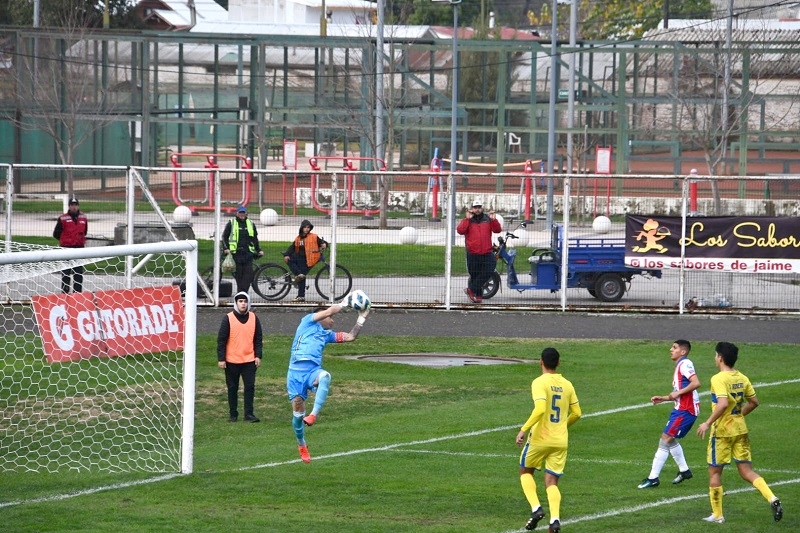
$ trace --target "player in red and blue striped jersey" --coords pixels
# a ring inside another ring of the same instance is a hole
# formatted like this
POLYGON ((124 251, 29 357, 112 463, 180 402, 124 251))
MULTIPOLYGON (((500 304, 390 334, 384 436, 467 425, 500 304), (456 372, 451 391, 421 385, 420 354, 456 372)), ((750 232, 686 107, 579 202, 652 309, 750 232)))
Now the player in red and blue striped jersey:
POLYGON ((700 402, 697 390, 701 384, 696 374, 694 366, 688 355, 691 350, 691 344, 688 340, 679 339, 674 342, 670 349, 670 357, 675 363, 672 386, 674 390, 665 396, 653 396, 650 402, 657 404, 668 401, 674 401, 674 406, 660 439, 653 461, 650 473, 637 487, 646 488, 656 487, 660 484, 659 475, 667 460, 671 454, 680 470, 673 480, 674 485, 693 477, 684 455, 683 449, 678 440, 682 438, 689 433, 699 413, 700 402))

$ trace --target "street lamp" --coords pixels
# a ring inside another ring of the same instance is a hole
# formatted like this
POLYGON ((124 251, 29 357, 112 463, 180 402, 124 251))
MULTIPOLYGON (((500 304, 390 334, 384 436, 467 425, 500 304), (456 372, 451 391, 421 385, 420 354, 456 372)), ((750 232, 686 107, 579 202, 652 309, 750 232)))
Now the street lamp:
MULTIPOLYGON (((455 226, 456 195, 455 174, 457 167, 457 109, 459 72, 458 61, 458 6, 462 0, 431 0, 437 3, 449 3, 453 8, 453 38, 452 61, 452 83, 451 106, 451 127, 450 174, 448 178, 448 189, 449 199, 447 213, 447 229, 445 274, 447 279, 451 279, 452 265, 452 252, 455 236, 454 230, 455 226)), ((451 299, 451 283, 446 286, 445 300, 447 308, 449 308, 451 299)))

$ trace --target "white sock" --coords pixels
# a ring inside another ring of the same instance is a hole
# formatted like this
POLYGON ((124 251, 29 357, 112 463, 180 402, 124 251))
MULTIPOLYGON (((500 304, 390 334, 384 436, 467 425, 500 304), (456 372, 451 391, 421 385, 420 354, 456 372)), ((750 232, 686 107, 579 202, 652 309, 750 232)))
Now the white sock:
POLYGON ((677 464, 680 472, 684 472, 690 469, 685 458, 683 450, 681 445, 675 440, 673 447, 672 445, 669 449, 670 453, 677 464))
POLYGON ((650 473, 648 477, 650 479, 658 478, 662 469, 670 455, 669 450, 663 441, 659 440, 659 445, 654 457, 650 473))

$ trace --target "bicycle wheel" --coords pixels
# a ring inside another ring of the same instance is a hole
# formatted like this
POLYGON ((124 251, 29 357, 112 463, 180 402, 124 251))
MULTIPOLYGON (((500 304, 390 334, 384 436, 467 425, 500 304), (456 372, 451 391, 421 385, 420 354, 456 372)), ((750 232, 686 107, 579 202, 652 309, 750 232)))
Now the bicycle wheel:
POLYGON ((292 286, 292 277, 288 270, 284 267, 276 263, 267 263, 258 268, 255 273, 252 285, 255 292, 264 299, 273 301, 280 300, 288 294, 292 286))
MULTIPOLYGON (((337 263, 335 273, 335 288, 334 301, 338 301, 348 294, 352 287, 352 277, 349 271, 337 263)), ((325 264, 318 272, 315 278, 315 283, 316 289, 322 299, 328 301, 331 294, 333 293, 330 281, 329 265, 325 264)))

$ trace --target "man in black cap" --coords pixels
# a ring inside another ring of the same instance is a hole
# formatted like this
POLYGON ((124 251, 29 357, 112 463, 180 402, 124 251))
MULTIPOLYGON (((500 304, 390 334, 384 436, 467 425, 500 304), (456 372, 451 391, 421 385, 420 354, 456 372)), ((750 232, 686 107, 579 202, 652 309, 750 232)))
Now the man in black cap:
MULTIPOLYGON (((80 211, 78 198, 73 197, 69 201, 68 211, 58 217, 53 233, 53 237, 59 240, 59 246, 66 248, 81 248, 85 247, 88 228, 88 217, 80 211)), ((62 289, 63 293, 69 293, 71 285, 74 292, 82 292, 84 267, 79 265, 62 271, 62 289)))
POLYGON ((493 209, 487 214, 483 212, 482 202, 477 200, 472 203, 472 207, 467 211, 466 216, 458 225, 456 229, 457 233, 465 236, 467 267, 470 278, 465 292, 470 300, 474 303, 482 303, 483 287, 490 278, 496 266, 496 259, 493 253, 492 242, 492 234, 501 232, 502 228, 493 209))
POLYGON ((298 294, 294 301, 299 302, 304 302, 306 286, 305 278, 311 268, 318 263, 321 258, 322 250, 326 248, 327 244, 325 240, 311 232, 314 226, 309 220, 303 220, 300 226, 298 235, 288 248, 284 254, 284 260, 288 265, 291 271, 295 276, 294 281, 298 288, 298 294))
POLYGON ((237 285, 237 292, 247 293, 253 280, 253 259, 265 255, 261 249, 255 224, 247 218, 247 211, 245 206, 239 206, 236 213, 236 217, 228 222, 222 234, 223 254, 232 254, 236 265, 234 275, 237 285))

